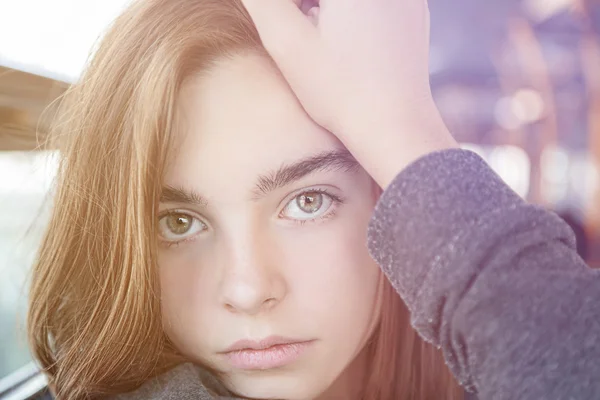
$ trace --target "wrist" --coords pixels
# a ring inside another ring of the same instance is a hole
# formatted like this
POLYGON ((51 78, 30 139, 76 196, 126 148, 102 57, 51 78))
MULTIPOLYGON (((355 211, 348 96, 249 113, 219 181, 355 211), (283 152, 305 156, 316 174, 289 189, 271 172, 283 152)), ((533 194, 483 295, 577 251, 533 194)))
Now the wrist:
POLYGON ((430 107, 422 108, 410 115, 397 113, 393 118, 380 118, 367 124, 358 124, 366 127, 359 132, 347 132, 346 136, 355 139, 349 140, 343 140, 349 150, 363 167, 384 190, 402 170, 418 159, 433 152, 460 147, 443 121, 433 102, 430 107))

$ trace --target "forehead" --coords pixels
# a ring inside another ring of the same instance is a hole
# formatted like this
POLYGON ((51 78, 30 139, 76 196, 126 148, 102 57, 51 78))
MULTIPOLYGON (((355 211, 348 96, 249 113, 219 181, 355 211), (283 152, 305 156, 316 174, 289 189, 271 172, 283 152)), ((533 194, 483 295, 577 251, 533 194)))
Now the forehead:
POLYGON ((251 183, 257 175, 278 167, 284 163, 293 162, 301 158, 325 151, 342 148, 341 143, 331 134, 314 123, 306 114, 287 84, 271 61, 261 55, 247 54, 219 60, 212 68, 188 83, 183 89, 179 103, 182 129, 174 159, 167 171, 168 184, 199 187, 212 186, 222 179, 225 172, 230 179, 251 183), (190 183, 190 176, 194 176, 194 181, 190 183))

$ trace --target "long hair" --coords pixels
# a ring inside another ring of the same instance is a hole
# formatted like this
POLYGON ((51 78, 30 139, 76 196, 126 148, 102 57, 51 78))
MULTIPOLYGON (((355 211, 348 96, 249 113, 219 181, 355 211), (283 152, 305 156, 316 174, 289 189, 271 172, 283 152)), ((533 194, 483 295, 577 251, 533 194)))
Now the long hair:
MULTIPOLYGON (((60 115, 53 127, 51 144, 61 151, 61 160, 55 188, 53 211, 33 269, 28 318, 28 335, 32 352, 43 368, 58 399, 92 399, 133 390, 149 379, 184 361, 163 332, 157 271, 157 209, 161 183, 177 129, 177 97, 185 82, 205 70, 220 57, 247 52, 258 52, 267 56, 252 22, 239 0, 144 0, 133 3, 114 23, 103 39, 80 80, 67 91, 62 99, 60 115)), ((365 386, 365 399, 460 399, 462 394, 446 367, 439 351, 424 343, 412 329, 403 303, 386 281, 383 310, 380 324, 369 347, 371 367, 365 386)))

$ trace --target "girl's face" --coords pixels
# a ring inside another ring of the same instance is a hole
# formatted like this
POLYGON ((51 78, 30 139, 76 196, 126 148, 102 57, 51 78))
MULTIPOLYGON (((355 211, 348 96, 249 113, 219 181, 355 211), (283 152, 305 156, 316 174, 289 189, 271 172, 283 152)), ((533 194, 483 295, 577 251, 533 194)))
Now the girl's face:
POLYGON ((180 351, 191 359, 214 369, 229 389, 241 396, 264 399, 311 399, 325 393, 345 398, 355 391, 364 371, 365 346, 378 321, 383 277, 366 249, 367 225, 378 195, 378 188, 335 137, 315 124, 305 113, 286 83, 269 61, 257 55, 247 55, 220 61, 215 68, 185 86, 180 103, 184 128, 166 176, 160 208, 161 248, 159 254, 164 329, 180 351), (264 350, 227 351, 233 348, 267 347, 284 342, 264 350))

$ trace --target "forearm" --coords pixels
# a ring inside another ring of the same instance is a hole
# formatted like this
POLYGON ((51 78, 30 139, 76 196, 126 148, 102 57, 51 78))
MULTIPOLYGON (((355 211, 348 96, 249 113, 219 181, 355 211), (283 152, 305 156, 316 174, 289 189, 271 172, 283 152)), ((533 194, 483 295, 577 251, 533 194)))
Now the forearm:
POLYGON ((462 383, 477 390, 482 399, 591 399, 600 394, 600 349, 598 336, 600 332, 600 275, 585 266, 574 250, 574 238, 569 228, 555 215, 525 203, 515 194, 474 154, 456 150, 427 155, 405 169, 392 183, 380 200, 369 229, 369 245, 371 252, 411 310, 413 324, 425 339, 441 347, 452 370, 462 383))
POLYGON ((419 101, 415 100, 412 105, 402 104, 392 107, 396 112, 380 110, 380 114, 372 113, 363 113, 361 118, 356 118, 350 126, 340 128, 346 133, 343 137, 343 141, 348 149, 379 186, 386 189, 398 174, 416 160, 433 152, 456 148, 460 147, 448 130, 431 98, 427 96, 419 101))

